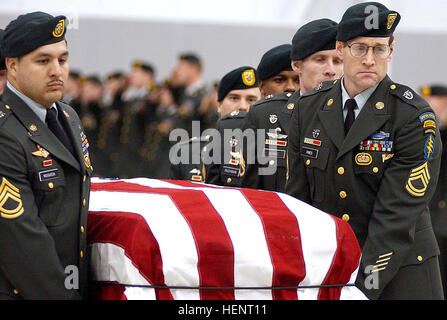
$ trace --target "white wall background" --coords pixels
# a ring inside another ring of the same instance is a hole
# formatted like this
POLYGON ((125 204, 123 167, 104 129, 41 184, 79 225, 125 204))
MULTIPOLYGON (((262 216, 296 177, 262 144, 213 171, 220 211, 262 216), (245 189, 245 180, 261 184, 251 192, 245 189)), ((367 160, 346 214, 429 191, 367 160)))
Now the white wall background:
MULTIPOLYGON (((69 17, 71 24, 67 37, 69 43, 71 67, 78 69, 88 75, 95 73, 102 76, 116 70, 128 71, 132 60, 136 58, 148 61, 156 67, 157 79, 161 80, 168 76, 179 52, 193 51, 199 54, 204 62, 204 77, 206 81, 217 80, 231 69, 243 65, 251 65, 256 67, 262 54, 273 46, 290 42, 296 30, 306 22, 319 18, 329 18, 338 22, 349 5, 364 1, 344 0, 228 0, 223 1, 207 0, 69 0, 0 0, 0 28, 5 28, 9 21, 23 13, 40 10, 56 15, 63 14, 69 17)), ((401 14, 402 19, 396 31, 396 49, 390 72, 395 81, 407 84, 415 88, 424 83, 442 82, 447 84, 445 56, 447 49, 447 0, 382 0, 383 4, 401 14)))

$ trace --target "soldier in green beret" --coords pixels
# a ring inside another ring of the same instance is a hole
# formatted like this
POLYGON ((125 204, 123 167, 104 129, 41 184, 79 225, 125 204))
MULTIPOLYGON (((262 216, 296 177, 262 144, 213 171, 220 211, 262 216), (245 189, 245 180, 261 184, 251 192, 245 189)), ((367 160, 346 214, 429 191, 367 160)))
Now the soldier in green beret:
POLYGON ((256 147, 256 163, 247 165, 247 171, 242 183, 244 187, 284 192, 285 190, 287 168, 286 153, 291 116, 295 105, 294 100, 299 98, 300 94, 318 85, 325 80, 333 80, 341 76, 342 68, 342 59, 337 56, 335 49, 335 40, 337 29, 337 23, 328 19, 319 19, 310 22, 299 28, 293 38, 289 53, 289 66, 294 69, 294 73, 299 76, 299 84, 295 92, 287 92, 266 96, 255 104, 248 114, 243 129, 253 129, 257 135, 259 129, 265 129, 265 145, 256 147), (265 159, 259 158, 258 148, 262 148, 265 159), (261 174, 260 168, 266 171, 261 174))
POLYGON ((88 264, 86 230, 91 175, 93 170, 89 157, 87 140, 77 113, 68 105, 61 101, 69 72, 67 43, 65 37, 67 20, 65 16, 54 17, 41 11, 21 15, 9 23, 5 30, 1 48, 7 70, 7 85, 0 101, 0 212, 0 299, 77 299, 87 297, 88 264))
POLYGON ((257 68, 259 79, 259 86, 262 97, 285 92, 293 93, 299 89, 299 80, 298 75, 292 68, 290 55, 291 51, 291 44, 283 44, 275 47, 265 52, 260 61, 257 68))
MULTIPOLYGON (((257 70, 249 66, 244 66, 235 69, 226 74, 219 82, 218 91, 218 109, 220 116, 216 128, 220 134, 221 144, 221 150, 213 150, 213 152, 220 152, 218 163, 214 163, 206 166, 206 183, 220 185, 240 187, 246 170, 246 162, 244 158, 242 149, 243 143, 240 135, 232 134, 227 133, 235 129, 242 129, 244 119, 251 105, 260 99, 260 94, 257 70)), ((211 150, 204 150, 208 153, 211 150)))
POLYGON ((393 33, 400 20, 400 14, 376 2, 367 2, 348 7, 338 26, 336 50, 343 59, 343 77, 338 80, 325 82, 320 86, 303 94, 295 103, 290 132, 288 149, 289 171, 286 192, 299 199, 348 222, 356 234, 362 253, 356 284, 369 299, 442 299, 443 295, 438 260, 439 250, 432 227, 428 205, 434 193, 438 178, 442 146, 435 114, 425 100, 409 87, 394 82, 387 76, 388 66, 394 51, 393 33))

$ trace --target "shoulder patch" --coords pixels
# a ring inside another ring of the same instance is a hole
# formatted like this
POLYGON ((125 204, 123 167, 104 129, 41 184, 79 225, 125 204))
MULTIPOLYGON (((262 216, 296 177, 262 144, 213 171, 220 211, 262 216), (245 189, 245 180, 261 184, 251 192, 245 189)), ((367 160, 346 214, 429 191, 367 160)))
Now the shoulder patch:
POLYGON ((390 88, 389 93, 394 96, 398 98, 402 101, 417 108, 426 107, 428 106, 428 103, 417 93, 412 89, 407 86, 395 83, 390 86, 390 88))

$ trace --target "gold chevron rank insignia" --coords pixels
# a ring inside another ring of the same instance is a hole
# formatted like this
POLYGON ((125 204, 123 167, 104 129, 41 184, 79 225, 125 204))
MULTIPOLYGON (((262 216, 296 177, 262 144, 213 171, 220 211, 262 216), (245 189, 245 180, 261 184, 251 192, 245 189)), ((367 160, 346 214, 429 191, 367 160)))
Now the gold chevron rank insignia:
POLYGON ((405 187, 408 192, 412 195, 418 197, 424 196, 426 190, 430 180, 430 174, 429 176, 428 165, 426 161, 425 163, 418 167, 411 170, 407 183, 405 187))
POLYGON ((12 184, 5 178, 3 177, 0 187, 0 213, 1 217, 8 219, 13 219, 18 217, 23 214, 24 210, 19 189, 12 184))

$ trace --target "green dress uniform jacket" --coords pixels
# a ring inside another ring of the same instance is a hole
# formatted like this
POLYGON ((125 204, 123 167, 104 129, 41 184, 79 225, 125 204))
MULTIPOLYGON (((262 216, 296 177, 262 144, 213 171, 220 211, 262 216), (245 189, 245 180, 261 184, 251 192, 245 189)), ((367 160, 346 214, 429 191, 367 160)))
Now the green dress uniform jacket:
POLYGON ((187 141, 181 142, 180 141, 179 145, 180 150, 188 153, 188 162, 186 163, 172 164, 171 162, 169 173, 169 179, 178 180, 186 180, 198 182, 205 182, 206 173, 205 172, 205 166, 202 160, 201 154, 203 149, 211 140, 207 137, 193 137, 187 141))
POLYGON ((447 128, 440 129, 443 146, 441 161, 440 172, 437 186, 429 206, 434 232, 440 248, 440 252, 439 261, 444 293, 446 300, 447 298, 447 232, 447 146, 447 128))
MULTIPOLYGON (((234 111, 219 119, 216 126, 221 138, 221 149, 218 161, 211 164, 205 164, 205 170, 206 174, 205 181, 207 184, 211 184, 223 186, 237 187, 241 187, 244 174, 245 176, 246 164, 243 157, 242 142, 242 138, 235 129, 238 129, 241 134, 243 125, 247 112, 241 111, 234 111), (226 130, 235 131, 235 135, 230 136, 229 133, 225 134, 226 130)), ((202 149, 203 153, 208 151, 202 149)))
MULTIPOLYGON (((274 95, 269 95, 252 105, 246 117, 243 130, 249 129, 254 130, 256 138, 258 129, 265 129, 263 151, 257 150, 257 143, 254 151, 256 155, 256 162, 253 164, 248 163, 246 173, 242 182, 242 187, 274 191, 284 192, 285 190, 287 167, 287 148, 289 128, 294 107, 294 103, 288 103, 289 98, 291 99, 299 97, 300 91, 293 93, 282 93, 274 95), (274 174, 260 174, 261 167, 277 166, 274 174), (269 160, 259 161, 258 152, 262 152, 263 156, 272 158, 269 160)), ((249 158, 246 154, 245 159, 249 158)))
POLYGON ((289 136, 289 177, 286 187, 287 193, 348 222, 355 233, 362 249, 362 257, 356 284, 370 299, 441 299, 442 293, 438 260, 439 251, 433 231, 428 206, 437 184, 442 146, 433 111, 424 100, 408 87, 395 83, 386 75, 370 97, 357 117, 346 137, 344 131, 342 108, 341 81, 327 82, 300 97, 296 104, 289 136))
POLYGON ((73 299, 86 298, 88 274, 87 242, 86 235, 90 180, 92 170, 86 145, 86 141, 79 118, 72 107, 57 101, 59 120, 65 129, 74 149, 74 155, 69 151, 27 105, 13 92, 6 87, 0 102, 0 216, 0 299, 73 299))

